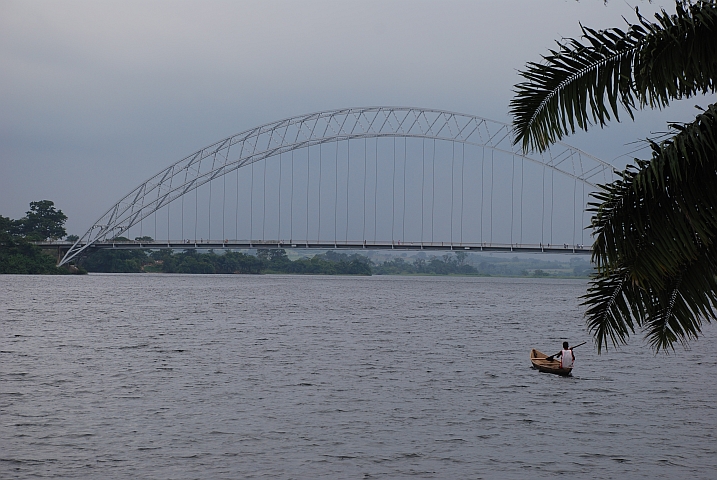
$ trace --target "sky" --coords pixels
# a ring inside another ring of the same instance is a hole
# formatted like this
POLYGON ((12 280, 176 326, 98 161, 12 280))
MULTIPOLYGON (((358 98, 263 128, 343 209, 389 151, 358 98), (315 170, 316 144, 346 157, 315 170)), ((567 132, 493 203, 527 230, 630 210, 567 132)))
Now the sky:
MULTIPOLYGON (((0 215, 20 219, 33 201, 49 199, 68 216, 67 233, 82 234, 112 204, 156 172, 206 145, 261 124, 306 113, 348 107, 391 105, 433 108, 470 114, 510 123, 508 111, 518 73, 528 61, 538 61, 559 38, 580 36, 580 23, 598 29, 624 25, 623 17, 634 21, 636 5, 645 17, 660 9, 675 10, 672 1, 603 0, 399 1, 56 1, 0 0, 0 215)), ((666 112, 639 112, 635 122, 615 123, 567 138, 566 142, 622 168, 630 160, 635 141, 666 130, 666 121, 691 121, 697 99, 675 102, 666 112)))

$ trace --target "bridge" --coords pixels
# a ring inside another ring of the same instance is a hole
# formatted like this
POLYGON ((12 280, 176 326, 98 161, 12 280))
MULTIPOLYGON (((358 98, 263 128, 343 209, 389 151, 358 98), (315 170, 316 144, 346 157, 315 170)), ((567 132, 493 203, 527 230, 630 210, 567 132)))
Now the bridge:
POLYGON ((58 265, 67 264, 92 249, 105 248, 239 249, 276 248, 439 250, 587 253, 584 227, 590 223, 585 208, 588 196, 599 184, 615 180, 612 165, 561 142, 542 154, 525 154, 513 144, 512 130, 508 124, 460 113, 409 107, 365 107, 318 112, 269 123, 220 140, 172 164, 136 187, 113 205, 73 244, 58 242, 49 245, 65 253, 58 265))

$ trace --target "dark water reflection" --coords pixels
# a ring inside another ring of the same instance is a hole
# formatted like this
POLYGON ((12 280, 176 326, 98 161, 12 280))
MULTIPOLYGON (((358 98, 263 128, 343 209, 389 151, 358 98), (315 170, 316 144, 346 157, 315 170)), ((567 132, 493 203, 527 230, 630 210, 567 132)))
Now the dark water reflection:
POLYGON ((0 335, 0 478, 394 478, 408 476, 431 478, 545 478, 560 474, 594 478, 717 478, 716 337, 714 324, 690 350, 655 357, 638 337, 626 348, 598 356, 589 344, 576 350, 577 362, 573 378, 553 377, 529 369, 528 351, 533 346, 554 354, 565 337, 575 343, 588 339, 577 297, 585 291, 584 281, 458 278, 239 276, 93 275, 84 277, 1 276, 0 335))

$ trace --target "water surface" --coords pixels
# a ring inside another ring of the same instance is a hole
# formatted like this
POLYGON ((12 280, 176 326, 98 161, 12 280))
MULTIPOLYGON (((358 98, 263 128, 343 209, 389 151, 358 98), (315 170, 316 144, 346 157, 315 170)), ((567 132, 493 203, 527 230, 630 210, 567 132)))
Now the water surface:
POLYGON ((588 340, 578 299, 587 284, 578 280, 405 277, 206 276, 141 274, 55 277, 35 276, 0 276, 0 478, 402 478, 546 478, 563 473, 578 478, 717 478, 716 403, 717 334, 712 324, 690 350, 655 357, 639 336, 619 351, 598 356, 590 343, 576 350, 574 377, 563 378, 532 371, 527 355, 532 346, 554 354, 566 338, 573 344, 588 340))

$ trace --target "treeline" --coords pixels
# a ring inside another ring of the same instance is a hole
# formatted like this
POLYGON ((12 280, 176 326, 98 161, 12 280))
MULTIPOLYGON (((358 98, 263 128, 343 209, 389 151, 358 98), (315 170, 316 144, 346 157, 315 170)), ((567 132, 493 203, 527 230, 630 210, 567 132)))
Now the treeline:
POLYGON ((302 258, 291 261, 286 255, 284 249, 278 250, 258 250, 258 256, 267 260, 267 266, 266 273, 311 274, 336 275, 372 275, 371 263, 366 257, 356 254, 348 255, 331 251, 308 258, 302 258))
POLYGON ((372 265, 373 274, 382 275, 399 275, 403 274, 430 275, 470 275, 493 276, 528 277, 587 277, 594 273, 594 266, 582 258, 570 258, 569 262, 550 261, 541 259, 498 256, 470 255, 460 251, 438 257, 431 257, 421 254, 405 259, 401 257, 394 258, 372 265))
POLYGON ((67 218, 61 210, 56 210, 52 201, 43 200, 38 202, 30 202, 30 209, 23 218, 16 220, 0 215, 0 274, 66 274, 70 272, 66 269, 56 267, 56 259, 51 255, 46 254, 37 246, 30 242, 62 238, 66 234, 64 224, 67 218))
POLYGON ((263 249, 258 251, 256 256, 238 252, 228 252, 221 254, 210 251, 206 253, 199 253, 194 250, 187 250, 183 252, 174 252, 170 250, 113 250, 107 249, 94 252, 82 260, 81 264, 88 272, 121 273, 152 272, 161 273, 224 274, 238 273, 243 274, 275 273, 298 274, 347 275, 371 275, 371 267, 368 259, 359 255, 348 255, 332 252, 315 256, 310 259, 305 258, 294 260, 289 259, 284 249, 263 249))
POLYGON ((509 259, 504 257, 500 258, 479 255, 473 258, 473 264, 480 275, 495 276, 546 277, 550 276, 571 277, 589 277, 594 271, 594 266, 582 257, 571 257, 568 262, 562 262, 531 258, 524 258, 514 257, 509 259))
POLYGON ((531 259, 482 257, 470 256, 463 252, 448 253, 440 257, 419 257, 407 258, 397 257, 379 262, 373 262, 366 256, 359 254, 348 254, 331 251, 309 258, 289 259, 284 249, 258 249, 256 255, 238 252, 202 253, 192 250, 177 252, 170 250, 140 250, 98 249, 80 261, 80 265, 90 272, 123 273, 151 272, 158 273, 225 274, 237 273, 244 274, 276 273, 287 274, 358 275, 466 275, 532 277, 576 276, 585 277, 592 273, 593 265, 581 259, 571 259, 569 264, 531 259))
POLYGON ((464 275, 477 274, 479 273, 476 268, 466 263, 466 254, 463 252, 459 252, 455 255, 446 254, 441 257, 432 257, 427 260, 424 258, 417 258, 412 262, 406 262, 403 258, 399 257, 393 259, 373 266, 373 273, 377 275, 388 275, 411 274, 424 275, 428 274, 441 275, 460 274, 464 275))

